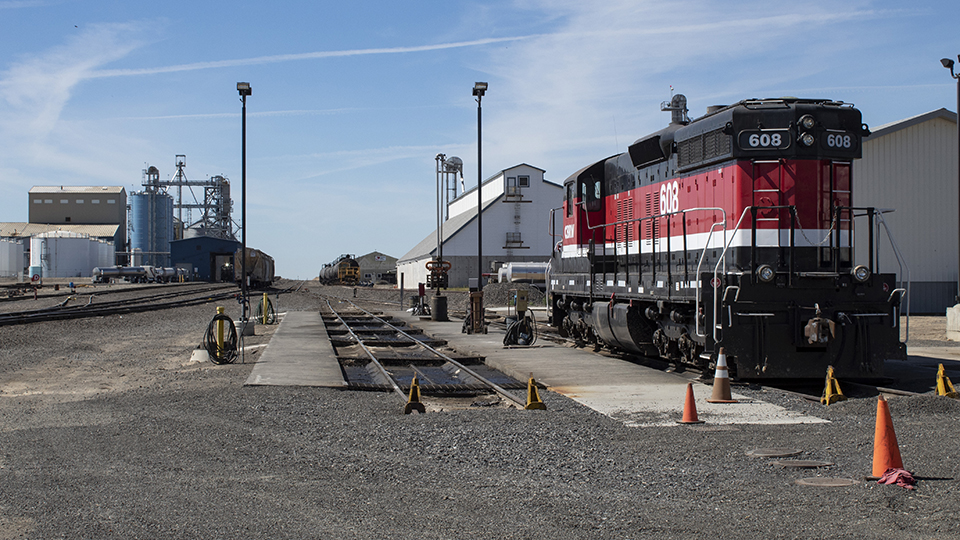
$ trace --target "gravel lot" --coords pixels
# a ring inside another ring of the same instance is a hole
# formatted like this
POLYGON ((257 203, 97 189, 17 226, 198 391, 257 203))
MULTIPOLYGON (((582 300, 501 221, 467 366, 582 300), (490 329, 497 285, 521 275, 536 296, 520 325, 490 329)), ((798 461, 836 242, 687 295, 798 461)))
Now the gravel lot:
MULTIPOLYGON (((891 398, 890 406, 905 465, 920 479, 916 491, 862 481, 871 469, 876 399, 850 400, 827 408, 776 392, 763 393, 765 399, 831 420, 820 425, 630 428, 550 392, 541 392, 548 412, 481 408, 404 417, 394 394, 310 388, 242 387, 261 348, 245 354, 246 363, 221 366, 189 361, 215 311, 212 305, 155 312, 0 328, 0 538, 514 538, 896 538, 960 538, 960 443, 957 436, 960 401, 928 396, 891 398), (791 447, 803 451, 801 458, 835 462, 833 467, 811 471, 782 469, 768 459, 748 457, 745 451, 763 447, 791 447), (851 487, 824 488, 796 486, 795 479, 814 476, 858 479, 851 487)), ((319 302, 309 291, 353 291, 309 285, 273 298, 281 311, 318 309, 319 302)), ((2 303, 3 310, 41 307, 63 299, 33 298, 2 303)), ((258 327, 248 346, 267 342, 274 327, 258 327)), ((361 300, 398 293, 359 289, 361 300)), ((232 302, 226 312, 235 318, 240 309, 232 302)))

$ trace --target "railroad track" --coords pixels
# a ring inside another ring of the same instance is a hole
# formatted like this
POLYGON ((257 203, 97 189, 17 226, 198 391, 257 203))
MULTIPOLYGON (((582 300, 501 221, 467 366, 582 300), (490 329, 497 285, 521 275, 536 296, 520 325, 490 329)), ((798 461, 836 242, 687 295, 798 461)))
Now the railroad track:
POLYGON ((509 378, 483 365, 481 357, 452 357, 456 353, 440 351, 445 342, 431 338, 399 321, 377 315, 348 300, 336 299, 336 308, 329 298, 324 297, 328 309, 323 315, 328 334, 347 375, 349 388, 392 391, 406 402, 415 376, 422 394, 437 397, 470 396, 495 394, 504 401, 523 409, 527 402, 513 394, 511 390, 525 389, 526 385, 509 378))
POLYGON ((4 313, 0 313, 0 326, 92 317, 150 311, 197 305, 236 297, 237 293, 236 287, 232 285, 222 285, 199 288, 192 287, 188 289, 169 290, 173 285, 163 287, 164 291, 156 294, 144 295, 128 299, 109 301, 97 301, 98 293, 86 295, 82 294, 70 295, 57 305, 43 308, 4 313))

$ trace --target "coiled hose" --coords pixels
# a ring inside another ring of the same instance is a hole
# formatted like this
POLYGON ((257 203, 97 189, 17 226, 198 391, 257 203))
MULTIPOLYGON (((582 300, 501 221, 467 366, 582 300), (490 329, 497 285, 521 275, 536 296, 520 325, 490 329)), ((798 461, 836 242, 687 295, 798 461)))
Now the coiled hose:
POLYGON ((238 336, 236 328, 231 318, 224 314, 217 314, 210 323, 204 336, 202 346, 208 353, 211 362, 218 365, 234 363, 238 355, 238 336), (222 321, 224 326, 224 341, 222 347, 217 344, 217 323, 222 321))
POLYGON ((537 338, 536 324, 534 315, 532 311, 527 311, 528 316, 511 324, 507 329, 502 343, 507 346, 512 345, 533 345, 537 338))
POLYGON ((264 308, 264 299, 262 298, 258 305, 255 317, 256 321, 265 324, 275 324, 277 317, 272 303, 267 296, 266 299, 266 308, 264 308), (264 314, 266 311, 266 321, 264 321, 264 314))

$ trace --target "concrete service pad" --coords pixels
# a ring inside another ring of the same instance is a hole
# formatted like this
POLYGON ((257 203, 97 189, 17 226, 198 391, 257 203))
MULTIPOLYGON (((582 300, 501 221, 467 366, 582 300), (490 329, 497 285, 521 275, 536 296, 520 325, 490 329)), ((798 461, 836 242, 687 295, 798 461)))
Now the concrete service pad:
MULTIPOLYGON (((676 423, 682 416, 688 380, 680 376, 594 353, 587 349, 576 349, 540 339, 530 348, 503 348, 504 330, 490 326, 488 334, 467 335, 461 332, 461 321, 439 322, 422 320, 406 312, 390 312, 395 316, 437 338, 445 340, 461 353, 472 353, 486 358, 486 364, 522 382, 531 376, 550 389, 629 426, 683 426, 676 423)), ((712 391, 711 387, 694 382, 695 403, 699 418, 708 425, 731 424, 781 424, 826 423, 826 420, 785 409, 779 406, 736 394, 731 397, 741 402, 728 404, 711 404, 706 402, 712 391)))

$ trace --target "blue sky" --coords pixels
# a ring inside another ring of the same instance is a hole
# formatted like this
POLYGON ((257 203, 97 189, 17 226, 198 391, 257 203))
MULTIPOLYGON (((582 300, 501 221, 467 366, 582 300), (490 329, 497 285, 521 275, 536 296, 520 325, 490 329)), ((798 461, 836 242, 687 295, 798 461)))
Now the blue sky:
POLYGON ((872 127, 944 107, 955 111, 957 86, 938 60, 960 54, 960 4, 955 1, 820 1, 595 0, 278 2, 0 0, 0 221, 27 221, 27 192, 33 185, 121 185, 139 191, 144 167, 157 166, 163 179, 173 176, 175 154, 186 154, 190 180, 221 174, 232 180, 236 219, 240 211, 240 104, 235 82, 249 80, 254 90, 247 103, 247 243, 274 256, 281 276, 310 278, 339 254, 379 251, 400 257, 435 228, 435 154, 461 156, 468 190, 477 180, 475 80, 491 85, 483 101, 483 177, 523 161, 546 170, 546 178, 559 183, 583 165, 615 153, 670 121, 658 106, 675 92, 687 95, 692 117, 703 114, 707 106, 756 97, 819 97, 855 103, 872 127))

